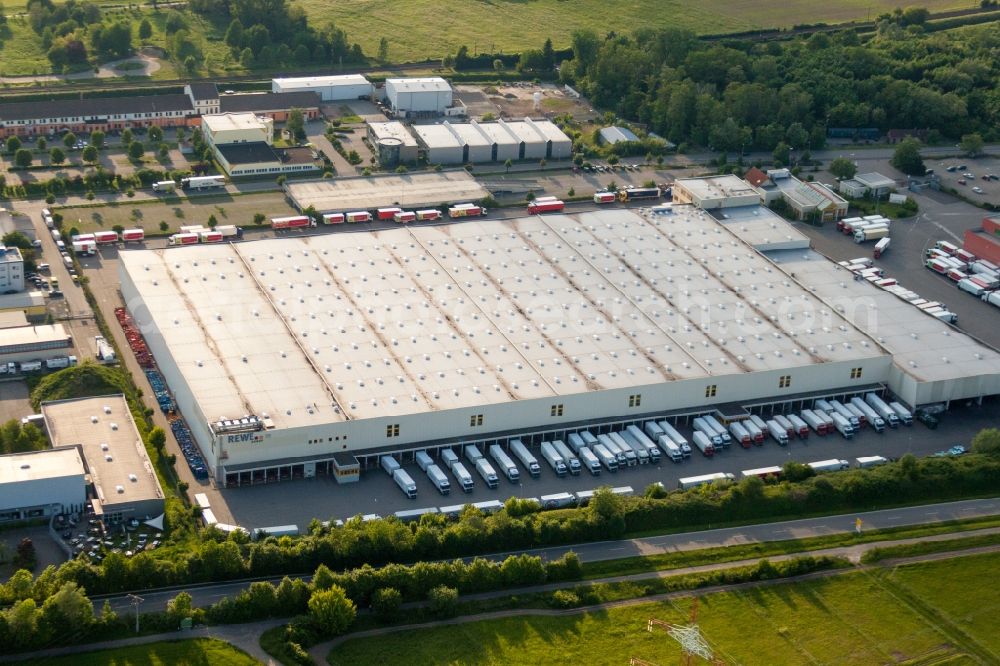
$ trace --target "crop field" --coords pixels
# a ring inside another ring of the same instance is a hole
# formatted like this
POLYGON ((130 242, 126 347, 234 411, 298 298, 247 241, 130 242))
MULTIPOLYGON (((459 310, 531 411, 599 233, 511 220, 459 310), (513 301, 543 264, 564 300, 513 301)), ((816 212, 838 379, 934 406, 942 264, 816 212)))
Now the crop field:
POLYGON ((253 228, 253 216, 259 212, 269 218, 296 214, 280 193, 261 193, 236 196, 223 195, 197 196, 189 199, 183 196, 166 196, 163 203, 124 203, 113 205, 58 209, 63 215, 66 228, 75 228, 82 233, 111 229, 118 224, 126 228, 143 227, 148 234, 173 233, 181 226, 200 224, 206 227, 210 216, 214 215, 219 225, 232 225, 253 228), (160 228, 161 222, 167 222, 168 230, 164 233, 160 228))
MULTIPOLYGON (((455 51, 463 43, 473 52, 516 52, 528 48, 541 48, 546 38, 551 38, 557 48, 569 46, 572 32, 589 27, 601 35, 611 31, 628 33, 639 28, 681 27, 702 34, 709 34, 822 22, 832 23, 866 19, 905 5, 893 0, 846 0, 820 4, 812 0, 791 0, 780 3, 762 3, 749 0, 662 0, 652 3, 642 0, 403 0, 357 0, 347 3, 330 3, 324 0, 298 0, 312 21, 321 25, 331 20, 347 32, 349 41, 360 43, 366 54, 374 55, 383 36, 389 41, 389 61, 402 62, 438 58, 455 51)), ((934 12, 972 6, 967 0, 927 0, 918 4, 934 12)))
POLYGON ((248 655, 226 643, 213 639, 194 639, 165 642, 160 642, 93 652, 84 652, 64 657, 29 660, 25 664, 44 664, 48 666, 106 666, 110 664, 117 666, 215 666, 221 664, 228 666, 252 666, 260 663, 248 655))
MULTIPOLYGON (((885 573, 852 573, 820 580, 707 595, 698 600, 698 625, 717 656, 727 663, 758 664, 834 664, 919 663, 976 663, 969 653, 973 650, 988 656, 1000 645, 996 617, 1000 604, 992 587, 984 582, 1000 563, 1000 555, 994 554, 907 566, 885 573), (968 638, 960 645, 953 640, 957 625, 968 638), (919 602, 910 603, 897 590, 908 589, 919 602), (927 614, 927 606, 938 611, 939 618, 927 614)), ((684 624, 690 615, 691 599, 683 598, 668 602, 646 603, 562 616, 516 617, 348 641, 331 652, 329 663, 338 665, 391 660, 393 655, 406 654, 409 664, 627 664, 631 656, 657 664, 676 664, 681 659, 680 647, 659 628, 647 633, 648 619, 684 624)))

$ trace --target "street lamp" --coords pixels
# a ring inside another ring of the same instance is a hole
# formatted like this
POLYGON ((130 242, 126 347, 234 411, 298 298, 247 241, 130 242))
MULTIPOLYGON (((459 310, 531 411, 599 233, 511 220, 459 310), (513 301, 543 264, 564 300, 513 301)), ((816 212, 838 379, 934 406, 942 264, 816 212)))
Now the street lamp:
POLYGON ((144 600, 143 598, 133 594, 128 594, 127 597, 130 603, 133 607, 135 615, 135 630, 138 635, 139 632, 139 607, 144 600))

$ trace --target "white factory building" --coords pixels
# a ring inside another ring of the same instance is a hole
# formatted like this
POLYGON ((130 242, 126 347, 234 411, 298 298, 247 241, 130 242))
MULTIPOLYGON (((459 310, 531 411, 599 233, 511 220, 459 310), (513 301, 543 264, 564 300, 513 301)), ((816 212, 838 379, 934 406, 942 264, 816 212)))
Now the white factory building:
POLYGON ((572 140, 551 121, 526 118, 522 121, 510 122, 501 120, 495 123, 453 123, 448 121, 432 125, 414 125, 412 129, 430 164, 459 164, 531 159, 566 159, 572 155, 572 140))
POLYGON ((228 486, 319 475, 351 482, 379 453, 472 442, 506 441, 514 436, 555 436, 582 425, 633 422, 652 416, 694 414, 889 388, 910 405, 1000 393, 1000 354, 914 307, 899 308, 890 296, 809 250, 808 240, 783 220, 747 209, 726 220, 689 205, 673 205, 666 214, 619 210, 501 220, 468 220, 458 224, 123 253, 120 263, 121 289, 219 484, 228 486))
POLYGON ((258 116, 252 112, 245 113, 229 113, 205 115, 202 119, 202 132, 207 143, 212 146, 218 146, 241 143, 250 143, 261 142, 271 146, 273 142, 273 119, 258 116))
POLYGON ((273 147, 274 120, 270 117, 257 115, 251 112, 209 114, 202 117, 202 130, 207 143, 212 147, 216 158, 225 172, 231 176, 275 175, 279 174, 318 170, 309 147, 292 147, 277 149, 273 147))
POLYGON ((0 244, 0 293, 11 291, 19 292, 24 290, 24 263, 20 250, 16 247, 6 247, 0 244))
POLYGON ((418 158, 418 144, 407 126, 400 121, 388 121, 384 122, 367 122, 367 138, 378 156, 380 164, 385 167, 391 167, 401 163, 415 163, 418 158))
POLYGON ((80 451, 75 445, 53 449, 0 456, 0 524, 48 517, 56 514, 82 512, 87 501, 86 484, 86 472, 80 451))
POLYGON ((363 75, 357 74, 347 75, 315 76, 272 79, 272 93, 303 92, 316 92, 323 102, 347 101, 370 98, 373 90, 372 85, 363 75))
POLYGON ((385 95, 387 104, 395 116, 404 118, 413 117, 429 117, 445 114, 453 102, 453 91, 451 85, 442 77, 424 77, 420 78, 390 78, 385 80, 385 95))

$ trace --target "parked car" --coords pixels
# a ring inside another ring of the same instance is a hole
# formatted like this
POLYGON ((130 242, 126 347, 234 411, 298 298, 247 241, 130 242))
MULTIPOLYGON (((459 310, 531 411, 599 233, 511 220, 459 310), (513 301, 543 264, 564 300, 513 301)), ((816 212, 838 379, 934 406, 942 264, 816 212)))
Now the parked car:
POLYGON ((921 409, 916 411, 915 415, 916 419, 932 430, 937 428, 940 422, 938 418, 926 410, 921 409))
POLYGON ((962 179, 958 179, 957 182, 960 185, 966 185, 966 180, 962 179))
POLYGON ((974 193, 981 194, 983 193, 983 189, 980 187, 976 186, 971 188, 974 193))

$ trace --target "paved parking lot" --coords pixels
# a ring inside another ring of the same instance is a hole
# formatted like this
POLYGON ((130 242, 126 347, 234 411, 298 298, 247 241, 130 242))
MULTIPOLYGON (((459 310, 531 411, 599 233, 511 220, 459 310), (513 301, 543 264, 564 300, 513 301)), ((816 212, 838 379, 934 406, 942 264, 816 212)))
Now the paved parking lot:
POLYGON ((34 413, 29 400, 29 393, 26 382, 22 379, 0 382, 0 423, 5 423, 12 419, 19 420, 25 416, 34 413))
MULTIPOLYGON (((783 464, 788 461, 808 462, 834 458, 852 460, 859 456, 878 455, 895 458, 909 452, 923 457, 956 444, 968 444, 974 434, 984 427, 996 427, 1000 418, 1000 400, 994 398, 980 406, 958 405, 945 415, 939 428, 932 431, 918 423, 879 434, 867 429, 850 441, 836 435, 797 440, 782 448, 769 438, 763 446, 745 450, 737 446, 719 453, 713 458, 705 458, 695 451, 689 459, 678 465, 661 458, 660 463, 624 469, 614 474, 604 471, 597 478, 584 471, 578 476, 557 477, 534 449, 543 470, 539 479, 528 478, 521 464, 521 483, 514 485, 501 478, 498 489, 489 490, 473 470, 476 488, 468 495, 455 488, 454 478, 449 474, 454 489, 449 496, 441 496, 415 464, 405 466, 418 487, 418 499, 409 500, 380 468, 364 472, 359 483, 340 486, 330 477, 251 487, 220 490, 237 524, 255 527, 295 523, 303 530, 312 518, 333 519, 368 513, 388 515, 398 511, 432 506, 436 507, 497 499, 502 501, 512 496, 531 497, 561 492, 573 492, 593 489, 603 485, 630 486, 639 494, 651 483, 660 481, 669 489, 677 488, 678 478, 717 472, 727 472, 739 475, 740 470, 783 464)), ((687 437, 690 429, 682 426, 680 430, 687 437)))
POLYGON ((940 176, 942 184, 945 188, 954 188, 973 201, 989 202, 1000 205, 1000 180, 987 180, 982 177, 988 174, 1000 175, 1000 158, 985 157, 936 160, 925 160, 926 167, 934 170, 936 175, 940 176), (956 167, 956 171, 950 172, 946 170, 951 166, 956 167), (976 192, 973 188, 979 188, 980 192, 976 192), (965 180, 964 184, 958 182, 965 180))

